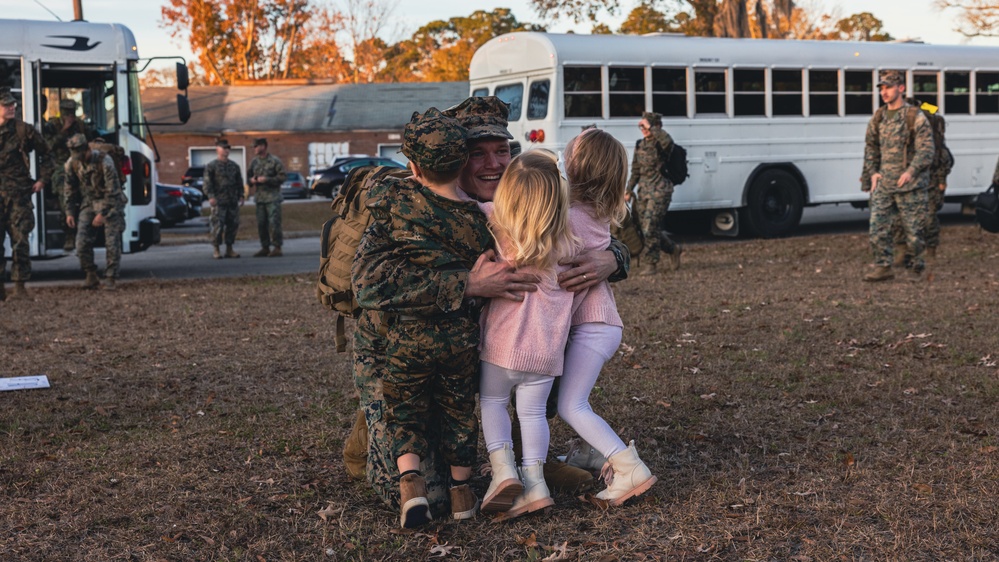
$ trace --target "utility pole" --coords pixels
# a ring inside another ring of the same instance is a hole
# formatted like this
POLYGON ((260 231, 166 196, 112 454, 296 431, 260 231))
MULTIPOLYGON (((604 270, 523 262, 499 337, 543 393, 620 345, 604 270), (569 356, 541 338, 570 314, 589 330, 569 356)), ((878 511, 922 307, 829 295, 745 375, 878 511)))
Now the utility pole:
POLYGON ((74 21, 83 21, 83 17, 82 0, 73 0, 74 14, 74 21))

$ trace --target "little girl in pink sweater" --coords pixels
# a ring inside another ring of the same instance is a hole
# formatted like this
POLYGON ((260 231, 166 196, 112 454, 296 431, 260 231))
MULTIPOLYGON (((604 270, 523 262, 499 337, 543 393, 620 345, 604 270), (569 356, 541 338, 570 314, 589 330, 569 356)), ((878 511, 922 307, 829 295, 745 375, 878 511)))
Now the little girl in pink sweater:
MULTIPOLYGON (((628 447, 600 416, 592 411, 588 399, 604 363, 613 357, 622 339, 622 324, 609 283, 605 281, 575 294, 564 368, 558 391, 558 413, 582 438, 607 459, 613 471, 610 487, 596 495, 614 506, 648 490, 657 480, 637 454, 633 440, 628 447)), ((625 190, 628 162, 624 146, 605 131, 592 127, 568 142, 564 155, 566 175, 569 181, 571 202, 570 222, 573 233, 585 241, 583 251, 606 248, 610 240, 610 223, 618 222, 625 217, 625 190)))
POLYGON ((483 432, 494 476, 480 508, 483 513, 503 513, 510 518, 553 505, 543 474, 543 463, 547 455, 550 436, 546 415, 546 402, 555 377, 561 374, 573 307, 573 294, 558 287, 557 274, 569 266, 558 266, 559 261, 573 257, 582 245, 569 228, 569 190, 560 176, 554 154, 537 150, 522 153, 510 163, 501 179, 492 204, 484 204, 500 257, 514 265, 519 272, 534 273, 541 278, 537 291, 525 293, 523 300, 492 299, 482 313, 480 400, 483 432), (516 391, 516 407, 523 445, 522 464, 519 476, 513 455, 511 421, 507 409, 512 391, 516 391))

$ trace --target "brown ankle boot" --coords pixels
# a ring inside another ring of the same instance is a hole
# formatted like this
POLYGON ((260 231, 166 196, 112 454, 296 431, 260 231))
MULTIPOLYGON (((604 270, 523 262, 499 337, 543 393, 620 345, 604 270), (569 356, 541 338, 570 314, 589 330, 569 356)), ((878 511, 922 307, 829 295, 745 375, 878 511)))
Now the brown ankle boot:
POLYGON ((268 247, 263 247, 255 253, 254 252, 253 257, 266 257, 268 256, 270 252, 268 247))
POLYGON ((213 259, 221 259, 222 257, 219 246, 214 246, 213 249, 213 259))
POLYGON ((471 489, 467 483, 457 486, 450 487, 450 498, 452 518, 456 520, 464 520, 473 518, 476 514, 480 504, 479 500, 471 489))
POLYGON ((283 253, 280 246, 275 246, 270 252, 268 255, 270 257, 278 257, 283 256, 283 253))
POLYGON ((869 282, 879 282, 893 279, 894 275, 891 270, 891 266, 876 266, 873 270, 864 276, 862 280, 869 282))
POLYGON ((239 258, 241 255, 234 250, 232 245, 227 245, 225 255, 226 258, 239 258))
POLYGON ((86 278, 82 286, 83 289, 95 289, 99 287, 100 283, 99 279, 96 272, 92 271, 86 273, 86 278))
POLYGON ((426 483, 422 475, 415 473, 405 474, 400 479, 400 501, 401 507, 400 524, 402 528, 417 528, 432 521, 427 494, 426 483))
POLYGON ((366 474, 366 465, 368 449, 368 434, 365 416, 363 410, 358 410, 356 414, 354 424, 349 435, 345 441, 343 452, 343 460, 345 468, 348 474, 352 479, 359 480, 363 479, 366 474))
POLYGON ((569 465, 561 461, 550 459, 544 465, 544 480, 553 492, 569 494, 580 494, 595 488, 597 482, 589 471, 569 465))
POLYGON ((116 290, 116 282, 115 278, 109 277, 105 279, 105 283, 100 288, 104 290, 112 291, 116 290))

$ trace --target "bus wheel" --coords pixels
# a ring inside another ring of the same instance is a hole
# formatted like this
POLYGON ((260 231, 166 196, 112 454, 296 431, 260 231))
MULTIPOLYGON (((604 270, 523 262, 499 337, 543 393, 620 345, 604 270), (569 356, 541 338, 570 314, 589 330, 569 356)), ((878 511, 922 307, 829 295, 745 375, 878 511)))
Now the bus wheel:
POLYGON ((789 233, 798 226, 802 215, 804 201, 801 187, 793 175, 781 169, 768 169, 759 174, 750 188, 747 200, 747 206, 743 209, 745 222, 749 232, 763 238, 779 237, 789 233))

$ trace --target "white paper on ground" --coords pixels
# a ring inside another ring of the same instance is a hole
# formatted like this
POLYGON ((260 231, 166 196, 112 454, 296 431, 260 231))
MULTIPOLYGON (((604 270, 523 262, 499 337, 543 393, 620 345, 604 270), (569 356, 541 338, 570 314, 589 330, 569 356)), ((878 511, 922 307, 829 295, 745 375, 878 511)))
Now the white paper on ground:
POLYGON ((0 378, 0 391, 23 390, 28 389, 49 388, 50 384, 46 375, 39 375, 35 376, 28 376, 18 377, 0 378))

